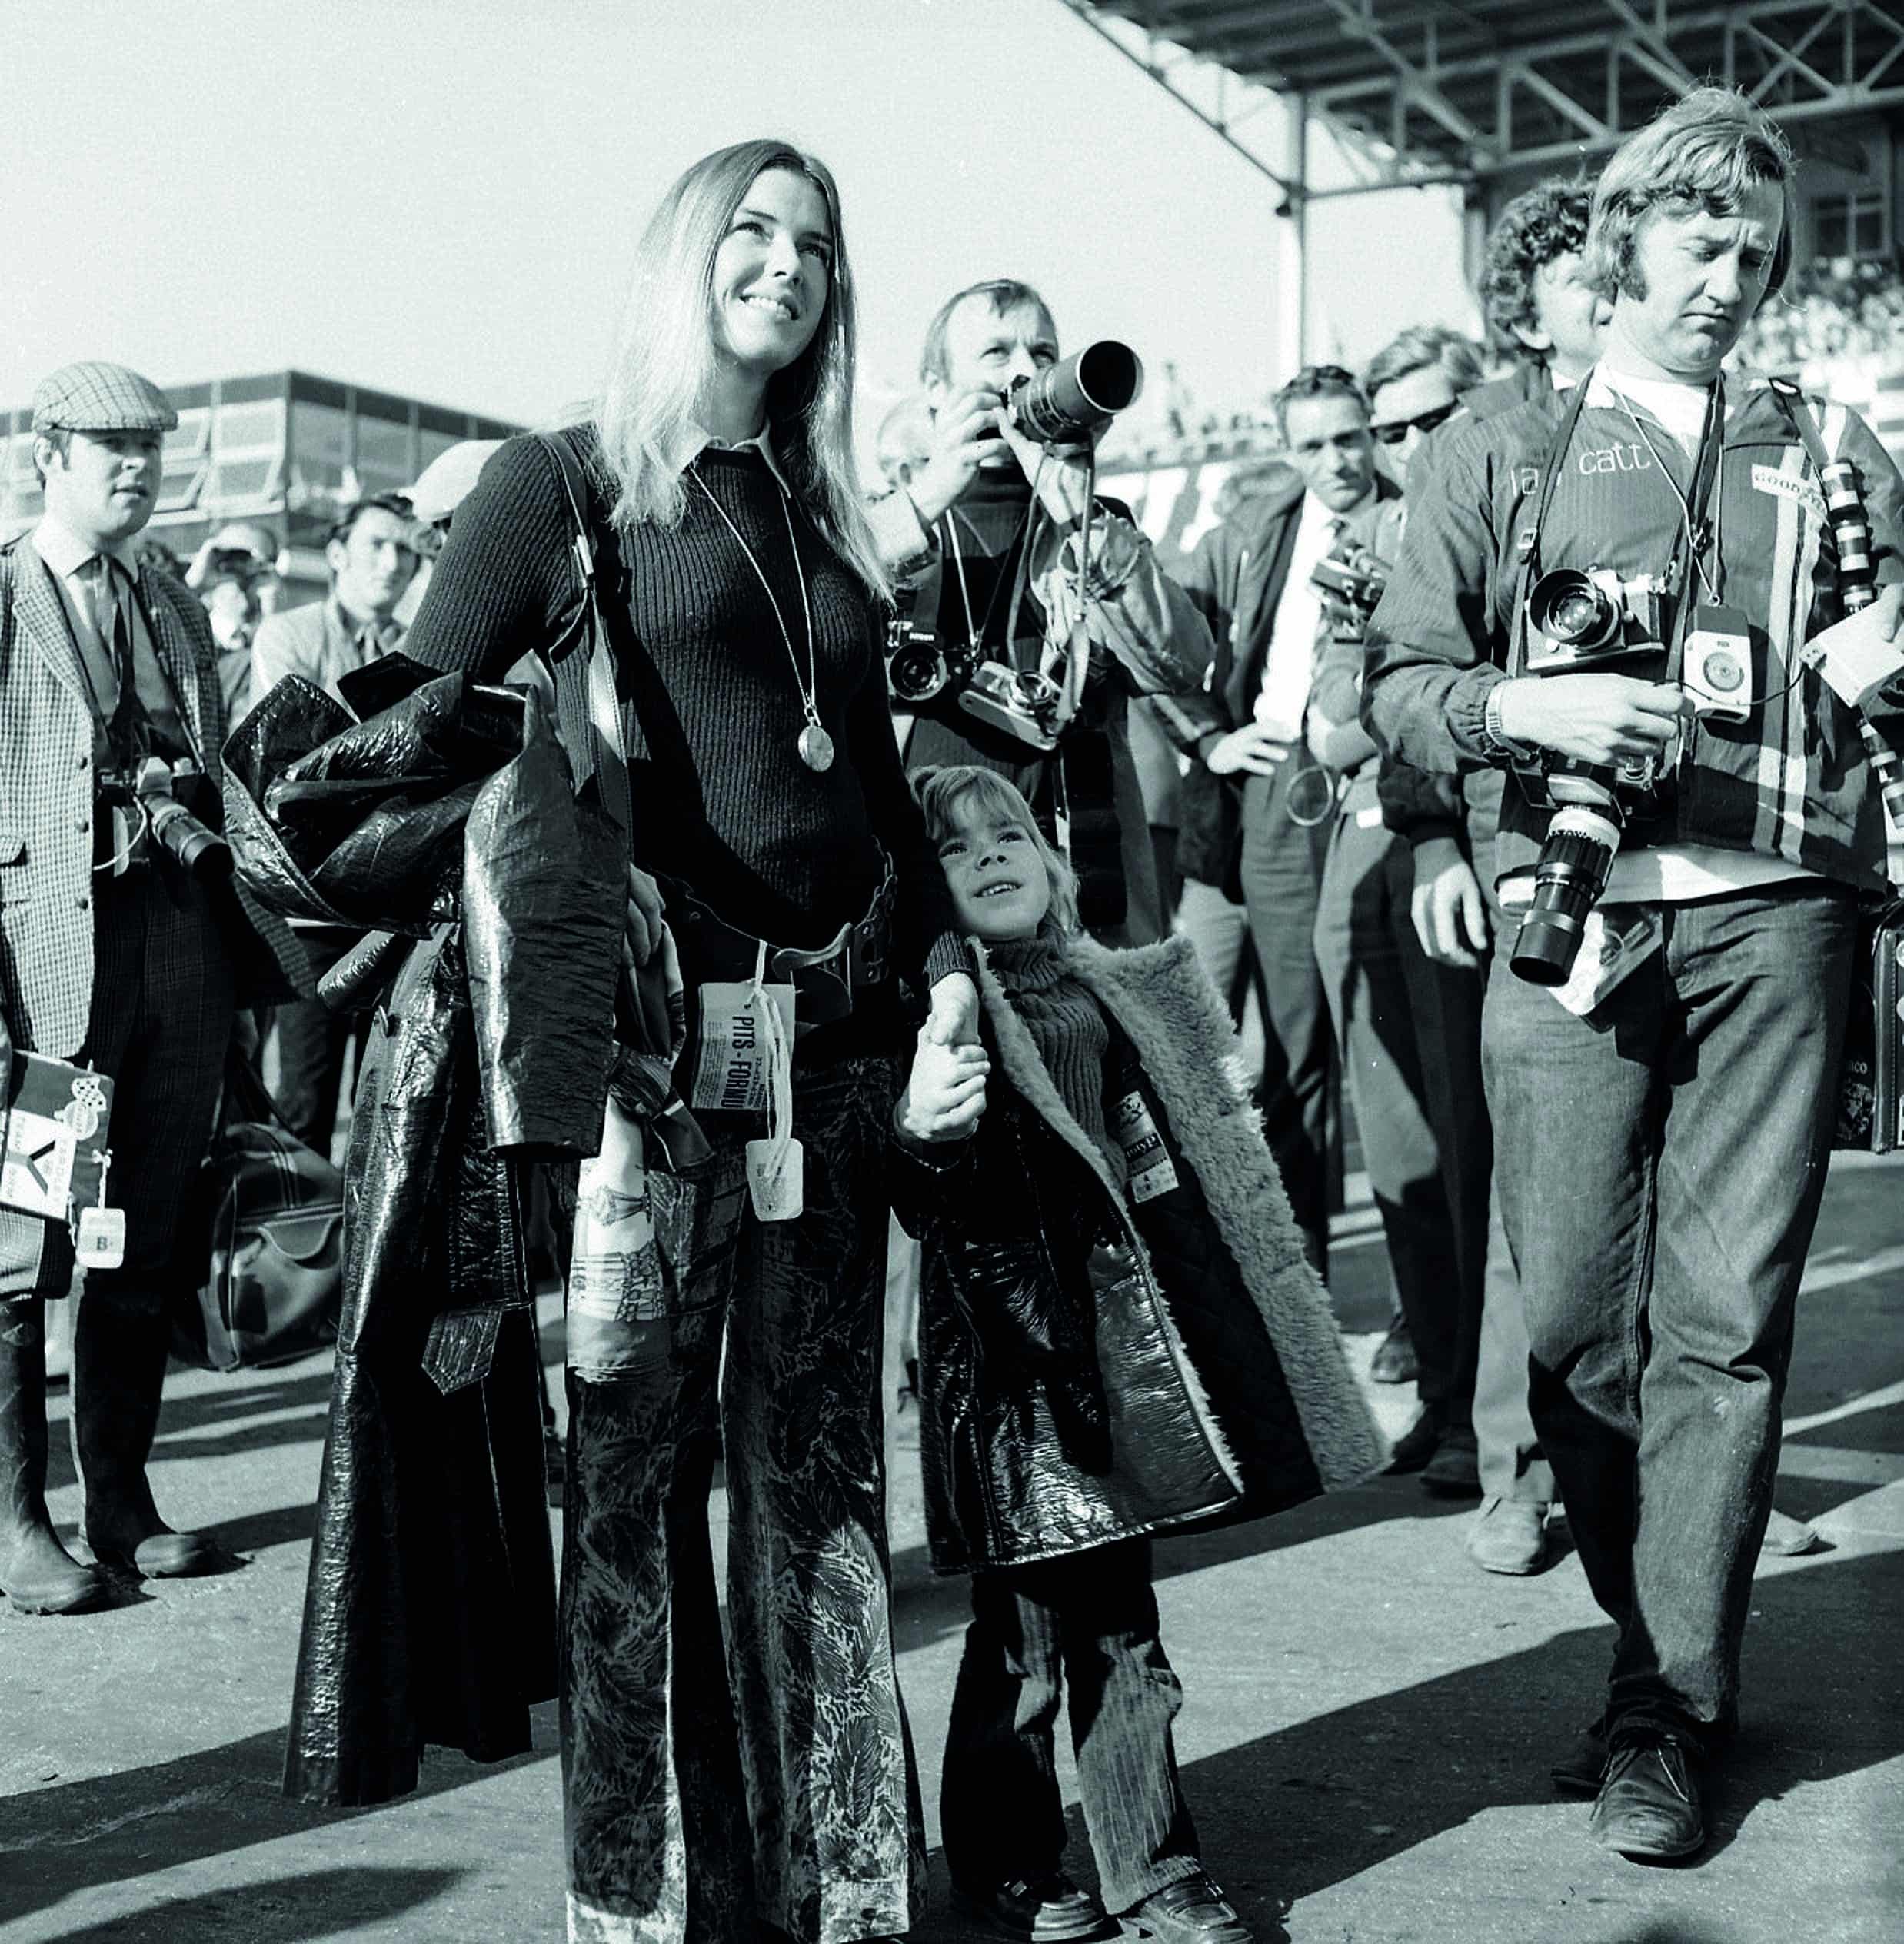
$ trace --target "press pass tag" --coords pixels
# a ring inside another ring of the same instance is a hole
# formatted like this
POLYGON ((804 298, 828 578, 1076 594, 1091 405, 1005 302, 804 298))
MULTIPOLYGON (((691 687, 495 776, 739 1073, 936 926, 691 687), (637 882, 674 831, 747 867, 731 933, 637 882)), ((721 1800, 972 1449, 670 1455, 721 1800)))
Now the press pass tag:
POLYGON ((80 1210, 75 1232, 75 1255, 78 1266, 85 1269, 111 1270, 122 1266, 127 1228, 124 1210, 105 1205, 105 1184, 111 1163, 110 1150, 100 1153, 99 1203, 80 1210))
MULTIPOLYGON (((700 987, 701 1021, 690 1104, 694 1110, 764 1113, 768 1110, 771 1097, 767 1042, 751 982, 705 984, 700 987)), ((794 1032, 794 989, 789 984, 761 988, 780 1014, 783 1036, 790 1043, 794 1032)))
POLYGON ((1133 1090, 1117 1103, 1111 1113, 1111 1129, 1125 1156, 1127 1186, 1133 1204, 1140 1204, 1177 1187, 1179 1180, 1150 1110, 1140 1092, 1133 1090))
POLYGON ((763 1222, 797 1220, 804 1213, 804 1160, 802 1143, 791 1137, 784 1141, 767 1139, 751 1140, 746 1143, 745 1161, 749 1190, 756 1218, 763 1222))
POLYGON ((121 1208, 94 1206, 80 1211, 75 1237, 75 1257, 78 1265, 83 1269, 109 1270, 120 1267, 124 1262, 126 1230, 125 1212, 121 1208))

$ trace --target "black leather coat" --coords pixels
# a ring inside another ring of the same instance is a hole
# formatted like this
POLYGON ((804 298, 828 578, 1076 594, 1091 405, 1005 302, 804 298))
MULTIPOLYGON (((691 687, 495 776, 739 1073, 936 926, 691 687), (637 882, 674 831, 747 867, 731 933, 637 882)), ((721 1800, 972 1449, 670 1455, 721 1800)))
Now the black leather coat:
POLYGON ((1104 1084, 1108 1121, 1130 1126, 1120 1103, 1140 1102, 1156 1137, 1140 1169, 1168 1163, 1137 1192, 1121 1192, 1057 1090, 989 966, 978 967, 992 1074, 986 1114, 970 1140, 941 1149, 892 1148, 893 1207, 923 1246, 920 1318, 921 1448, 930 1552, 941 1573, 1016 1565, 1100 1545, 1132 1533, 1261 1516, 1367 1476, 1385 1450, 1348 1368, 1326 1299, 1308 1266, 1274 1165, 1242 1094, 1225 1075, 1231 1029, 1187 940, 1178 937, 1155 946, 1113 951, 1080 937, 1070 947, 1072 968, 1096 996, 1112 1027, 1104 1084))
POLYGON ((610 824, 574 801, 568 766, 534 694, 478 687, 457 674, 431 679, 361 725, 311 684, 289 677, 262 701, 227 745, 228 824, 240 867, 258 894, 291 915, 391 928, 413 940, 376 1008, 363 1060, 347 1165, 345 1283, 332 1403, 290 1727, 287 1792, 326 1804, 371 1804, 414 1788, 424 1743, 451 1744, 476 1759, 501 1759, 530 1746, 528 1708, 556 1691, 557 1598, 543 1470, 538 1371, 521 1224, 524 1167, 531 1160, 594 1152, 603 1121, 624 899, 621 841, 610 824))

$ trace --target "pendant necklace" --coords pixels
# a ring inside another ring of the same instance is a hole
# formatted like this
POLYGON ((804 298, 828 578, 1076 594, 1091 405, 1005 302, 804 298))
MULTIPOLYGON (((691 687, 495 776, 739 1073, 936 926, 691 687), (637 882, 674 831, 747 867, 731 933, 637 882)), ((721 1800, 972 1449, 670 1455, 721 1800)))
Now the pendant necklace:
POLYGON ((691 465, 687 475, 695 480, 749 561, 769 600, 793 669, 805 723, 795 742, 797 752, 805 766, 817 773, 829 770, 834 760, 836 746, 821 721, 817 704, 817 669, 814 634, 806 578, 786 491, 781 488, 781 500, 801 591, 807 652, 806 677, 802 681, 799 661, 779 603, 758 558, 711 489, 691 465))

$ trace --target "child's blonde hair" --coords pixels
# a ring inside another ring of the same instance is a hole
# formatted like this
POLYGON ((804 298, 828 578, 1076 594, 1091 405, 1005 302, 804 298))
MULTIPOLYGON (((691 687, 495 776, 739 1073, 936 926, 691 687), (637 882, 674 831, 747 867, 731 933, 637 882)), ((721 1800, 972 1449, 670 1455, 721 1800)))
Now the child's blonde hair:
POLYGON ((1051 887, 1047 910, 1038 928, 1040 937, 1067 939, 1081 930, 1077 902, 1077 878, 1072 865, 1048 841, 1022 793, 1005 777, 977 765, 950 765, 922 770, 915 777, 914 786, 932 843, 936 847, 957 833, 955 819, 959 807, 970 804, 981 814, 997 821, 1022 822, 1044 865, 1051 887))

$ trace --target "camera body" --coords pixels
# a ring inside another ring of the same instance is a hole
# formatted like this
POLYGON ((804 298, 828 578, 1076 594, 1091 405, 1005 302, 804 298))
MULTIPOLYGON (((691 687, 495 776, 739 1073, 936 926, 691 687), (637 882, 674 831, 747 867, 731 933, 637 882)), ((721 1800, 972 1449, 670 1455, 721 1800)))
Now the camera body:
POLYGON ((1668 628, 1659 584, 1647 574, 1626 580, 1612 570, 1595 568, 1586 570, 1557 569, 1543 574, 1529 591, 1526 603, 1529 627, 1526 671, 1530 675, 1582 671, 1636 654, 1664 653, 1668 628))
POLYGON ((205 781, 195 761, 185 757, 171 761, 153 754, 141 759, 135 770, 102 774, 100 788, 102 807, 111 810, 115 834, 112 870, 117 876, 131 866, 150 862, 158 850, 165 854, 188 874, 208 883, 230 878, 234 864, 226 841, 194 814, 180 796, 192 794, 205 781))
POLYGON ((1310 575, 1310 585, 1319 595, 1324 616, 1333 634, 1343 639, 1360 641, 1365 637, 1367 624, 1386 589, 1389 565, 1371 549, 1355 541, 1344 541, 1316 564, 1310 575))
MULTIPOLYGON (((1555 758, 1536 769, 1516 766, 1516 774, 1531 801, 1554 807, 1536 867, 1534 893, 1510 955, 1511 968, 1521 978, 1549 987, 1564 984, 1573 971, 1589 914, 1603 895, 1633 809, 1659 783, 1663 767, 1657 758, 1633 758, 1609 767, 1555 758)), ((1666 653, 1670 621, 1659 584, 1649 575, 1626 580, 1613 570, 1556 569, 1543 574, 1527 592, 1526 674, 1536 677, 1580 672, 1666 653)), ((1716 657, 1713 672, 1722 680, 1727 672, 1716 657)))
POLYGON ((938 638, 936 613, 918 614, 916 588, 901 588, 897 607, 888 625, 886 655, 889 687, 894 702, 911 709, 934 700, 956 681, 962 686, 974 661, 969 648, 944 646, 938 638))
POLYGON ((1060 717, 1061 691, 1057 684, 1046 673, 1016 671, 996 661, 984 661, 971 667, 957 697, 960 708, 990 727, 1005 732, 1042 754, 1057 748, 1063 725, 1060 717))
POLYGON ((924 707, 950 691, 960 710, 1044 754, 1057 748, 1064 727, 1060 685, 1043 671, 1020 671, 998 661, 978 657, 967 645, 942 644, 930 617, 920 617, 907 605, 895 614, 888 630, 887 672, 890 692, 895 704, 910 710, 924 707))

